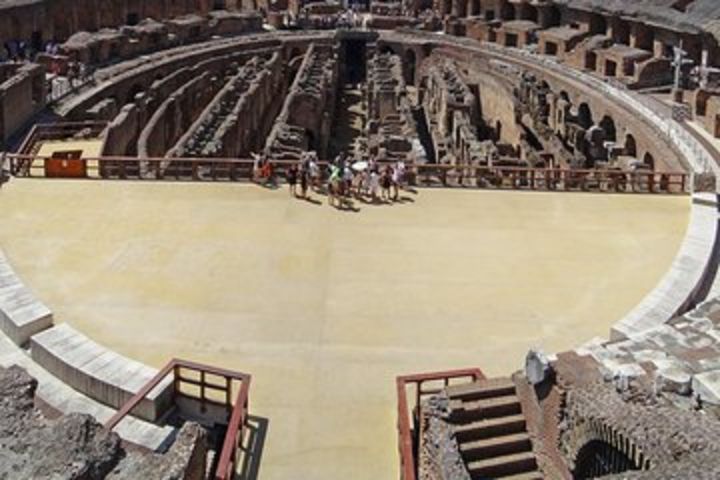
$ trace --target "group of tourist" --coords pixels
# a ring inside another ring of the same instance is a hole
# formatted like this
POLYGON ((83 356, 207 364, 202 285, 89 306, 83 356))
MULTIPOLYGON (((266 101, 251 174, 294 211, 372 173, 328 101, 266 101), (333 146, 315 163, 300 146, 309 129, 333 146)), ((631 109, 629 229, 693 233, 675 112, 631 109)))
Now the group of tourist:
MULTIPOLYGON (((351 162, 346 154, 342 153, 328 164, 328 175, 325 187, 328 197, 328 201, 331 206, 344 207, 352 198, 359 199, 370 199, 373 203, 397 201, 404 181, 406 169, 404 162, 398 162, 393 165, 380 166, 374 160, 366 161, 351 162)), ((322 173, 315 152, 306 152, 298 164, 293 164, 287 169, 286 174, 290 194, 299 198, 307 199, 309 190, 322 191, 322 173)))

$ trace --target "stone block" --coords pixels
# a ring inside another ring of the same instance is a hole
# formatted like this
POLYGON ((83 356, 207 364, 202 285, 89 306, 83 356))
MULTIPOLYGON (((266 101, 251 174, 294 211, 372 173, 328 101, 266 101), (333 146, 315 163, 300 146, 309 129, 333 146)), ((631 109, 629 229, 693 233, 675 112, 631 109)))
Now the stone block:
POLYGON ((692 386, 693 394, 699 398, 702 402, 714 405, 720 405, 720 370, 715 370, 694 375, 692 379, 692 386))
POLYGON ((665 360, 654 364, 657 366, 656 381, 657 388, 661 391, 676 393, 680 395, 689 395, 691 391, 692 375, 684 366, 682 363, 672 360, 665 360))

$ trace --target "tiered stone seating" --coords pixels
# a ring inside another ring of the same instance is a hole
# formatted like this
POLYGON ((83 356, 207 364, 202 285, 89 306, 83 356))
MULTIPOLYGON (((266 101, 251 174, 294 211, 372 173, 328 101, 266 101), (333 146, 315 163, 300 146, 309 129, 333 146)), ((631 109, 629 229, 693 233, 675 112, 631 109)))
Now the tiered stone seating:
MULTIPOLYGON (((62 324, 34 335, 31 340, 31 355, 34 360, 54 375, 75 389, 91 398, 114 408, 119 408, 125 403, 144 385, 156 375, 157 371, 138 362, 126 358, 99 345, 66 324, 62 324)), ((151 421, 156 421, 164 415, 170 407, 173 393, 172 378, 167 378, 148 394, 134 410, 133 415, 151 421)))
POLYGON ((33 334, 48 328, 52 325, 52 314, 49 308, 36 299, 32 293, 24 285, 15 274, 7 261, 6 257, 0 251, 0 329, 17 345, 24 345, 33 334))
POLYGON ((460 452, 470 474, 473 479, 495 478, 536 480, 544 478, 538 468, 530 437, 526 428, 526 422, 514 382, 508 378, 499 378, 447 387, 446 391, 450 400, 451 422, 455 424, 455 432, 460 452))

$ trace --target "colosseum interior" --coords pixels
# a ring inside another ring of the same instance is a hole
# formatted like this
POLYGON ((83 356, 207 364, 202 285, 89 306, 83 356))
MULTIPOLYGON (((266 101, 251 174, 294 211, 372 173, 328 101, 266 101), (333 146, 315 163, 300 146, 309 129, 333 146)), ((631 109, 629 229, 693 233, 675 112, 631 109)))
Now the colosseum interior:
POLYGON ((720 174, 720 2, 716 0, 116 0, 0 0, 0 478, 15 479, 370 480, 585 479, 720 479, 720 228, 716 177, 720 174))

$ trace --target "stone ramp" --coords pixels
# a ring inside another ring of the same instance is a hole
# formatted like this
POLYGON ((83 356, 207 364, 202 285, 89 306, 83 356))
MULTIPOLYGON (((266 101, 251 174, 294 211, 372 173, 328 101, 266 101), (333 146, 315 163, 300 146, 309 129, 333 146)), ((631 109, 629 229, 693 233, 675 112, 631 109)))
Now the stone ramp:
MULTIPOLYGON (((77 331, 67 324, 60 324, 35 335, 31 339, 31 355, 34 360, 60 379, 80 392, 106 405, 118 409, 157 374, 156 370, 138 362, 131 360, 101 346, 77 331)), ((147 395, 133 411, 134 415, 149 421, 157 421, 168 411, 172 403, 173 385, 169 376, 147 395)))
POLYGON ((498 378, 446 387, 446 392, 450 400, 450 420, 453 425, 461 456, 472 479, 500 478, 507 479, 539 480, 544 477, 539 470, 526 422, 513 380, 509 378, 498 378))
POLYGON ((28 288, 21 282, 12 269, 4 254, 0 251, 0 328, 16 345, 24 345, 32 335, 50 327, 53 321, 52 314, 49 308, 35 298, 28 288))
MULTIPOLYGON (((99 403, 75 390, 53 375, 33 360, 27 353, 12 342, 7 336, 0 334, 0 366, 8 368, 13 365, 17 365, 23 368, 38 381, 37 396, 51 407, 65 414, 77 412, 90 415, 102 423, 108 420, 115 414, 115 410, 99 403)), ((173 442, 176 434, 176 429, 170 426, 159 426, 128 415, 114 430, 126 441, 145 447, 154 451, 162 451, 173 442)))

